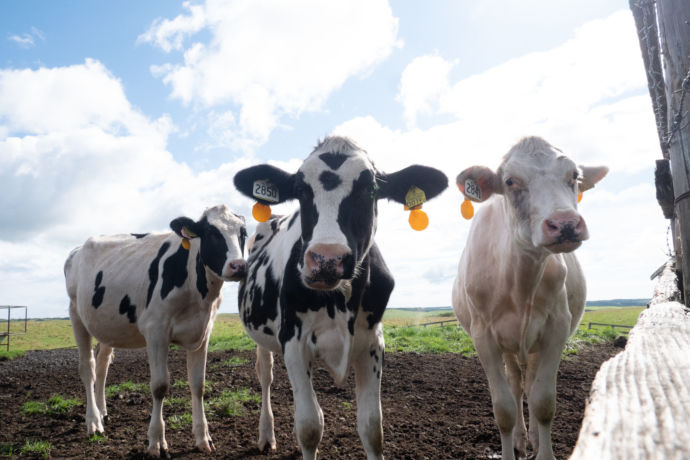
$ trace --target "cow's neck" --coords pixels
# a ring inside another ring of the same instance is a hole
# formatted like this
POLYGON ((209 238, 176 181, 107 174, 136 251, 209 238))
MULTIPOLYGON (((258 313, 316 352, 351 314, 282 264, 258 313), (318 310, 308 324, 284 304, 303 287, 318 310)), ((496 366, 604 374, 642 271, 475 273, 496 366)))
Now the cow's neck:
POLYGON ((525 243, 517 240, 512 240, 510 247, 510 257, 511 263, 505 266, 506 271, 505 276, 510 280, 513 287, 511 294, 514 304, 518 306, 523 306, 527 309, 531 309, 538 287, 542 280, 549 252, 543 248, 536 248, 530 244, 525 243))

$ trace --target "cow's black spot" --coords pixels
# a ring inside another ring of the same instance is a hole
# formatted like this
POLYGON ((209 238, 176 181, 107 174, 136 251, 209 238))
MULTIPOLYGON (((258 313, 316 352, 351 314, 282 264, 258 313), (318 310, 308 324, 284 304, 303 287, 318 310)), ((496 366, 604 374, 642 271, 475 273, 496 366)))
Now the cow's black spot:
POLYGON ((196 272, 196 285, 197 289, 201 295, 202 299, 204 299, 208 292, 208 288, 206 276, 206 271, 203 264, 201 257, 201 253, 198 251, 196 258, 196 266, 195 264, 196 272))
POLYGON ((207 219, 204 217, 200 222, 204 229, 200 247, 201 257, 204 265, 208 267, 220 277, 222 276, 223 267, 225 265, 228 248, 226 241, 221 232, 214 226, 208 223, 207 219))
POLYGON ((373 327, 381 321, 393 289, 395 284, 394 280, 384 261, 376 243, 374 243, 371 248, 368 255, 370 271, 369 276, 369 283, 362 299, 362 307, 364 311, 370 313, 367 317, 369 329, 373 329, 373 327))
MULTIPOLYGON (((252 300, 250 308, 244 310, 242 319, 244 324, 251 327, 256 330, 267 323, 276 319, 278 312, 277 307, 277 303, 279 295, 279 287, 278 280, 273 277, 271 266, 266 268, 262 286, 257 283, 252 287, 252 300)), ((255 257, 251 257, 249 261, 250 270, 253 270, 254 275, 252 279, 256 280, 258 268, 262 262, 255 257)))
POLYGON ((341 165, 346 161, 349 155, 342 153, 333 153, 327 152, 329 153, 323 153, 319 155, 319 158, 333 170, 338 170, 341 165))
POLYGON ((299 211, 297 211, 292 214, 292 215, 289 222, 288 223, 288 229, 290 229, 294 224, 298 218, 299 216, 299 211))
POLYGON ((313 331, 311 338, 312 343, 315 344, 317 343, 317 338, 315 333, 313 331))
POLYGON ((354 336, 354 326, 356 318, 356 316, 353 316, 349 319, 348 324, 348 330, 351 335, 354 336))
POLYGON ((263 329, 263 333, 267 335, 273 336, 274 334, 273 330, 270 328, 266 326, 263 329))
POLYGON ((356 261, 362 259, 375 230, 374 223, 377 211, 376 200, 371 197, 374 185, 374 173, 369 170, 363 170, 357 179, 353 181, 352 189, 349 195, 342 200, 339 206, 337 222, 346 239, 351 250, 350 260, 343 260, 344 274, 346 278, 351 277, 356 261))
POLYGON ((273 219, 270 221, 270 225, 272 232, 276 232, 276 231, 278 228, 279 224, 279 220, 277 219, 273 219))
POLYGON ((318 220, 319 214, 315 205, 313 189, 309 185, 304 182, 302 173, 298 173, 296 176, 296 187, 300 205, 300 213, 302 229, 302 239, 305 243, 305 248, 312 237, 314 228, 318 220))
POLYGON ((128 295, 125 295, 120 303, 119 310, 120 314, 127 315, 130 323, 135 323, 137 318, 136 317, 136 306, 132 304, 128 295))
POLYGON ((103 277, 103 271, 99 271, 96 276, 95 283, 94 292, 92 300, 92 304, 94 308, 98 308, 102 304, 104 297, 105 291, 105 287, 101 285, 103 277))
POLYGON ((239 238, 239 242, 240 250, 242 257, 244 254, 244 250, 245 244, 247 237, 247 232, 246 227, 242 226, 240 229, 239 238))
POLYGON ((146 307, 148 307, 152 297, 154 289, 158 279, 158 269, 159 263, 162 257, 169 247, 170 243, 166 241, 160 247, 156 257, 155 257, 150 266, 148 271, 149 279, 149 285, 148 289, 146 307))
POLYGON ((131 233, 131 235, 138 239, 140 239, 145 237, 149 234, 147 233, 131 233))
POLYGON ((341 178, 336 174, 330 171, 323 171, 319 177, 319 180, 323 186, 326 191, 332 190, 338 187, 342 182, 341 178))
POLYGON ((165 260, 163 266, 161 294, 161 298, 164 300, 174 287, 182 287, 188 277, 187 266, 189 252, 180 244, 176 252, 165 260))
POLYGON ((377 373, 376 371, 376 375, 377 379, 380 379, 381 377, 381 373, 380 369, 377 373))

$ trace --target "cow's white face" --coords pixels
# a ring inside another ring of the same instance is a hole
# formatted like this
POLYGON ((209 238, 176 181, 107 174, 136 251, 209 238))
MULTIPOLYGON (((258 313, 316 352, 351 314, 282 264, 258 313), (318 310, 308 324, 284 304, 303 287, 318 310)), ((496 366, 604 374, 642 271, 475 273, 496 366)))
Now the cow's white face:
POLYGON ((584 219, 577 210, 577 198, 579 191, 593 187, 609 170, 605 167, 580 167, 542 139, 533 137, 523 139, 508 152, 496 173, 484 167, 473 167, 464 171, 458 176, 457 183, 463 194, 469 181, 475 183, 481 197, 468 196, 476 201, 483 201, 494 193, 505 195, 504 205, 515 241, 523 247, 545 248, 553 253, 570 252, 577 248, 590 236, 584 219))
POLYGON ((198 222, 185 217, 177 218, 171 222, 171 228, 182 237, 200 238, 199 256, 203 265, 213 271, 217 276, 226 281, 236 281, 246 276, 246 263, 243 258, 244 244, 247 233, 244 218, 233 213, 224 205, 218 205, 205 210, 198 222))
POLYGON ((412 186, 424 190, 427 201, 436 196, 447 187, 447 178, 442 172, 430 167, 414 165, 390 174, 377 171, 367 154, 352 141, 346 137, 332 136, 320 142, 294 175, 269 165, 257 165, 238 172, 234 178, 235 185, 240 192, 265 204, 272 204, 262 196, 255 195, 255 183, 269 181, 275 190, 278 202, 297 198, 300 206, 302 252, 297 264, 304 285, 312 289, 331 290, 339 287, 342 281, 352 279, 357 273, 357 268, 366 256, 372 244, 376 229, 377 199, 385 198, 404 203, 406 195, 412 186))
POLYGON ((295 194, 300 203, 303 252, 298 268, 306 285, 314 289, 333 289, 344 279, 353 279, 356 268, 370 248, 376 229, 376 218, 377 210, 375 193, 377 172, 367 155, 352 142, 337 137, 323 143, 306 159, 296 175, 295 194))

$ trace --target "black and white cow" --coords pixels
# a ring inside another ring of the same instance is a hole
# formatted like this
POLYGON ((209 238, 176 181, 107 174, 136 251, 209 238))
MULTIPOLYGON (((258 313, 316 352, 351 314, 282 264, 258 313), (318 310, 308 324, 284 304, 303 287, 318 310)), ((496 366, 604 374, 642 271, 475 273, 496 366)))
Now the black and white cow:
POLYGON ((239 293, 239 312, 246 329, 257 344, 257 372, 262 388, 262 395, 258 447, 275 449, 276 445, 270 399, 273 353, 282 353, 294 394, 295 412, 295 431, 305 459, 315 458, 323 430, 323 415, 316 399, 311 380, 312 362, 319 358, 339 385, 345 381, 352 366, 355 373, 358 431, 369 459, 383 459, 383 438, 380 399, 380 385, 384 354, 384 343, 381 320, 394 285, 394 281, 374 240, 377 223, 377 200, 385 197, 404 204, 407 193, 413 185, 423 190, 429 200, 447 188, 447 177, 437 169, 414 165, 392 174, 378 172, 366 152, 345 137, 328 137, 315 148, 294 175, 266 164, 251 167, 237 173, 233 181, 239 191, 262 202, 299 200, 299 210, 285 217, 276 217, 258 226, 250 242, 247 280, 241 283, 239 293), (272 200, 265 200, 255 192, 268 183, 272 200))
POLYGON ((221 299, 221 288, 224 281, 237 281, 246 275, 246 263, 243 259, 243 250, 246 233, 244 218, 233 213, 223 204, 206 210, 198 222, 184 216, 175 219, 169 224, 175 233, 157 234, 137 234, 93 237, 71 252, 65 264, 66 287, 70 300, 70 316, 80 356, 79 372, 85 386, 87 403, 86 416, 87 433, 103 432, 103 420, 107 413, 104 388, 113 348, 147 348, 151 377, 150 386, 153 397, 153 408, 148 434, 150 455, 158 456, 168 451, 161 405, 170 385, 167 364, 169 344, 173 343, 187 350, 188 380, 192 395, 193 429, 197 448, 210 453, 213 448, 203 408, 203 397, 208 340, 221 299), (92 336, 99 341, 99 351, 94 360, 92 349, 92 336))

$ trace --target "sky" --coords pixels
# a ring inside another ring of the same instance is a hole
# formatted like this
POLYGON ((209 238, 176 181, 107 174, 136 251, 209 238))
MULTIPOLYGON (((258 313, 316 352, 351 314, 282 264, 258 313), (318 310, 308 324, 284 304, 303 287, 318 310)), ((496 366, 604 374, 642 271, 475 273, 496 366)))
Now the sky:
MULTIPOLYGON (((71 249, 95 235, 169 230, 169 222, 182 214, 198 220, 205 208, 222 202, 246 218, 252 233, 251 201, 235 191, 231 180, 238 170, 265 161, 294 172, 320 139, 329 134, 348 135, 364 148, 381 171, 393 172, 415 163, 438 167, 450 178, 451 187, 424 206, 431 223, 422 233, 410 230, 402 205, 381 201, 376 239, 397 283, 388 307, 450 306, 451 286, 471 223, 460 216, 461 195, 453 183, 458 173, 473 164, 497 168, 502 156, 524 135, 539 135, 582 165, 607 165, 609 176, 585 194, 579 208, 589 227, 591 237, 576 251, 587 277, 588 300, 652 297, 650 274, 668 258, 667 225, 656 202, 653 178, 654 161, 661 157, 637 36, 627 0, 438 0, 429 2, 370 0, 236 0, 116 2, 10 0, 0 3, 0 265, 0 305, 27 305, 29 317, 66 317, 69 311, 62 266, 71 249)), ((221 312, 237 312, 237 284, 226 283, 221 312)), ((289 213, 297 205, 288 203, 274 207, 274 213, 289 213)))

